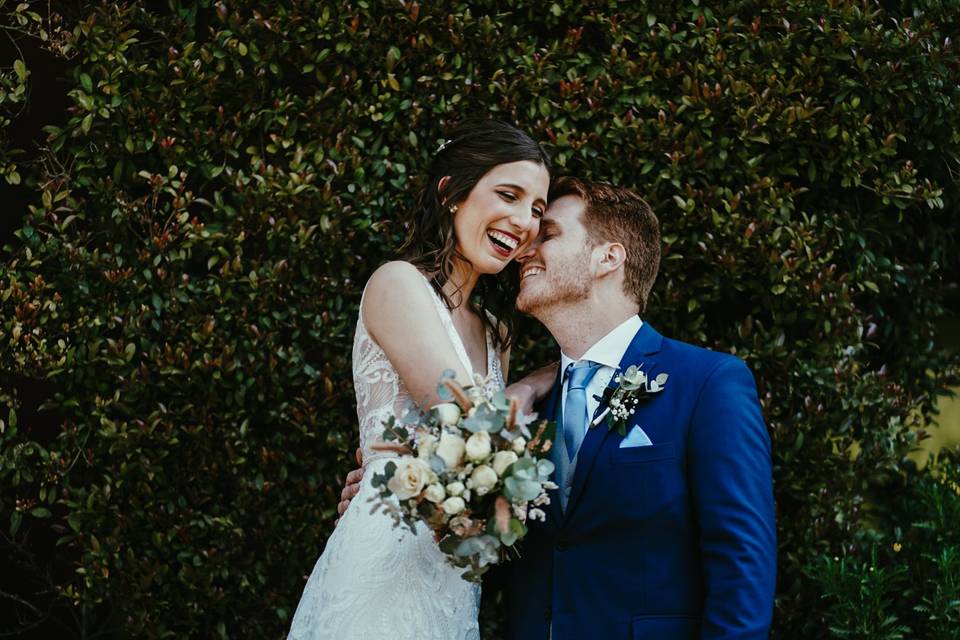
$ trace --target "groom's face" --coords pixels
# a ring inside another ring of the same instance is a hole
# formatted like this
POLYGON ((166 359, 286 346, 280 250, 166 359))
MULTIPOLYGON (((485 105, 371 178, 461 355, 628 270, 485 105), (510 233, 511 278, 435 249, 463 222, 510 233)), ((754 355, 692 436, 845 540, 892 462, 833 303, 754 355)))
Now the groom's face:
POLYGON ((581 198, 571 195, 559 198, 550 204, 541 222, 539 234, 527 251, 517 256, 520 263, 520 288, 516 304, 518 310, 536 317, 549 309, 576 303, 589 297, 593 283, 591 272, 592 246, 582 220, 585 210, 585 204, 581 198))

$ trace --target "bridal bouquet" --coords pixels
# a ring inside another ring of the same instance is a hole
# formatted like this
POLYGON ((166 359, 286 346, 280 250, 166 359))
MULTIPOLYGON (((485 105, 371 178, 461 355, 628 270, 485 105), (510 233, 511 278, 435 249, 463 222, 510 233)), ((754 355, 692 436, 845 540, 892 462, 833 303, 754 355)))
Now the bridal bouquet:
POLYGON ((530 432, 537 415, 520 417, 515 404, 502 393, 487 391, 482 378, 477 378, 475 386, 465 389, 455 382, 453 371, 445 371, 437 392, 447 402, 424 411, 412 406, 399 421, 393 416, 384 424, 383 442, 374 448, 399 452, 400 457, 387 463, 383 472, 373 476, 372 484, 379 492, 374 509, 381 509, 393 516, 397 526, 407 525, 416 534, 416 521, 422 521, 432 529, 451 565, 467 569, 462 577, 477 583, 490 565, 506 560, 515 549, 513 545, 526 534, 526 521, 546 518, 542 508, 550 502, 546 491, 557 487, 549 478, 555 467, 546 457, 552 443, 554 425, 543 420, 530 432))

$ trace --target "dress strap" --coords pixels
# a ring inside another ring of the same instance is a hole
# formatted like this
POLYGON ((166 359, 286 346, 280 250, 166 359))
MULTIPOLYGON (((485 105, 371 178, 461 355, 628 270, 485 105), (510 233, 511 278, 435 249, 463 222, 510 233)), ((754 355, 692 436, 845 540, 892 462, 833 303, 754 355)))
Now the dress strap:
POLYGON ((431 283, 427 276, 418 270, 426 286, 433 298, 437 312, 444 327, 447 331, 449 337, 453 344, 454 348, 466 371, 472 376, 475 374, 472 364, 467 353, 462 339, 453 322, 452 315, 450 311, 431 283))

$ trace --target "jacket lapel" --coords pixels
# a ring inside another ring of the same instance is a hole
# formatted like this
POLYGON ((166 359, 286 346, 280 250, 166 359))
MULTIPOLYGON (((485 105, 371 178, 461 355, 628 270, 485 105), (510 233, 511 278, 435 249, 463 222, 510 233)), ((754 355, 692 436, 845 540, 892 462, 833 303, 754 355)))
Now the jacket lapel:
MULTIPOLYGON (((570 497, 564 515, 564 521, 568 520, 574 510, 598 454, 610 432, 606 419, 595 427, 589 429, 579 449, 570 497)), ((644 371, 650 371, 654 361, 651 356, 660 350, 663 338, 649 323, 645 322, 635 335, 621 360, 618 373, 635 364, 643 364, 644 371)))

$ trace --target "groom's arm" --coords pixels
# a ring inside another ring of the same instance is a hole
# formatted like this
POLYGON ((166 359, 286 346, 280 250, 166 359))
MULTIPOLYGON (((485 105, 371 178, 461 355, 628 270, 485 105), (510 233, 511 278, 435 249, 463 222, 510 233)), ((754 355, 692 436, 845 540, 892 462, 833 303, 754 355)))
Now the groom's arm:
POLYGON ((768 638, 773 609, 776 567, 776 548, 770 439, 762 417, 753 376, 741 360, 729 358, 720 363, 708 377, 701 390, 695 409, 688 448, 691 489, 699 530, 705 593, 701 639, 736 638, 740 640, 768 638))

